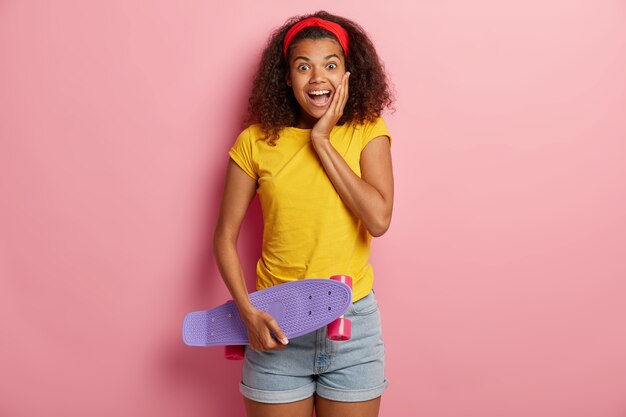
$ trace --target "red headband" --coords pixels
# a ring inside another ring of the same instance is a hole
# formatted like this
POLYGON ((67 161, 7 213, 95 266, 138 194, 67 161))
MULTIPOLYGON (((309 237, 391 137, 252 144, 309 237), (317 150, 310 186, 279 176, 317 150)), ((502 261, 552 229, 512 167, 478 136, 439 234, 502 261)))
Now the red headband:
POLYGON ((348 36, 348 32, 340 25, 336 23, 315 17, 311 17, 302 20, 293 25, 286 33, 283 43, 283 49, 284 55, 286 58, 289 45, 295 36, 303 29, 307 27, 319 27, 328 31, 335 35, 345 54, 347 57, 349 43, 348 36))

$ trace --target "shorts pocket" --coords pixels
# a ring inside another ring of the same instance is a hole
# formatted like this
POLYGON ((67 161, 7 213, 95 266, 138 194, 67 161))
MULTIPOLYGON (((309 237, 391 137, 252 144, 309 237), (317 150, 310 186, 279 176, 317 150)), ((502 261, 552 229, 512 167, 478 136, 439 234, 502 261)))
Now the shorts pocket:
POLYGON ((366 297, 361 299, 356 302, 351 304, 349 311, 352 315, 359 316, 363 316, 375 313, 378 309, 378 304, 373 292, 372 290, 366 297))

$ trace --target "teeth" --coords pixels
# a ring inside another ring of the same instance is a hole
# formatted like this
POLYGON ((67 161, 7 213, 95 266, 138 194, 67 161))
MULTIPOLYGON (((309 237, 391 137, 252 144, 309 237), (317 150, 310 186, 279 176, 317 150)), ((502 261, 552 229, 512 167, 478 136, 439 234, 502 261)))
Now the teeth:
POLYGON ((310 91, 309 94, 314 95, 321 95, 328 94, 331 92, 328 90, 318 90, 314 91, 310 91))

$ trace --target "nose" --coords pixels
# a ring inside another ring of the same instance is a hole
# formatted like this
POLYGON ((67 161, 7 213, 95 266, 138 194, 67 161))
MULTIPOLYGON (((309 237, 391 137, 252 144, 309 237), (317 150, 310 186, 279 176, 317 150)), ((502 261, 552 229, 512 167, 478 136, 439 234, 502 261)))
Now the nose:
POLYGON ((311 71, 311 77, 309 82, 312 83, 318 83, 323 82, 325 78, 325 74, 323 69, 317 68, 314 67, 311 71))

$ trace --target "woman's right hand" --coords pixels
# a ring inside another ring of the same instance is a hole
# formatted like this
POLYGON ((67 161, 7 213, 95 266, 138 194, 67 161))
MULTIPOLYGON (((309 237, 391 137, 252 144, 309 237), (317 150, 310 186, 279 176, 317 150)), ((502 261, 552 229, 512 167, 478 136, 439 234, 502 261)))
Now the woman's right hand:
POLYGON ((252 308, 244 314, 242 314, 242 318, 246 326, 249 338, 251 349, 258 351, 271 351, 283 349, 288 344, 288 340, 284 333, 274 318, 269 314, 256 308, 252 308))

